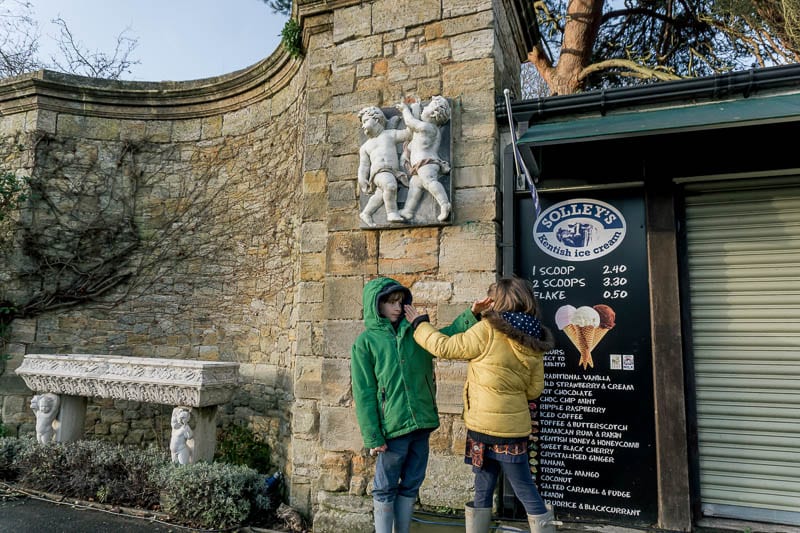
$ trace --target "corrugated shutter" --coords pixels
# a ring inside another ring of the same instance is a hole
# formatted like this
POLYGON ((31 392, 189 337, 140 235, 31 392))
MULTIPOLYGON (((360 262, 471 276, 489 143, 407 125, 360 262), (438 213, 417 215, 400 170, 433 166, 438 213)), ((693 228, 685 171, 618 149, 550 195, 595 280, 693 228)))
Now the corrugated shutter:
POLYGON ((691 326, 695 370, 700 469, 700 493, 703 515, 800 525, 800 176, 708 182, 686 185, 686 223, 688 250, 691 326))

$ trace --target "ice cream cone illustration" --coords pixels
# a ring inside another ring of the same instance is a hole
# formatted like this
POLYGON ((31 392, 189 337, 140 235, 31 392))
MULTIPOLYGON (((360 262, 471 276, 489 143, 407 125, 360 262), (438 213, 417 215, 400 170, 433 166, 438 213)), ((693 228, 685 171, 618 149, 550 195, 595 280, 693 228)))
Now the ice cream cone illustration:
POLYGON ((594 346, 594 339, 596 330, 596 326, 579 326, 573 323, 566 325, 563 330, 568 337, 580 352, 580 360, 579 364, 585 368, 587 364, 593 367, 593 362, 591 358, 591 351, 594 346))
POLYGON ((592 346, 592 350, 615 325, 615 311, 608 306, 603 304, 599 304, 592 307, 598 312, 600 318, 600 322, 594 337, 594 343, 592 346))
POLYGON ((557 327, 564 332, 580 353, 579 365, 585 369, 594 366, 591 352, 599 342, 615 324, 615 313, 608 305, 599 304, 594 307, 588 306, 575 307, 570 305, 564 305, 557 310, 555 319, 557 327))

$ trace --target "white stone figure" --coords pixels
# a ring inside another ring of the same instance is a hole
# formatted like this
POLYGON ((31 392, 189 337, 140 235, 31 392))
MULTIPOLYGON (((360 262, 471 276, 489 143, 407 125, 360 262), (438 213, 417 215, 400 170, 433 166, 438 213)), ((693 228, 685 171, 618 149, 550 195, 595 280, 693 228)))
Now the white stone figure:
POLYGON ((442 138, 441 127, 450 120, 451 112, 449 102, 443 96, 433 96, 428 104, 419 112, 419 102, 413 103, 411 109, 404 101, 395 106, 401 113, 406 126, 413 134, 401 159, 410 178, 409 192, 403 209, 399 214, 406 220, 412 219, 420 202, 424 189, 428 191, 440 206, 440 213, 437 218, 440 222, 446 220, 449 216, 452 206, 446 190, 439 180, 439 176, 450 173, 450 164, 439 157, 439 150, 442 138))
POLYGON ((194 447, 194 442, 193 433, 188 423, 191 416, 189 408, 179 406, 173 409, 171 419, 171 425, 172 429, 170 443, 172 462, 183 465, 193 463, 194 447))
POLYGON ((360 215, 360 219, 370 227, 376 227, 373 216, 382 204, 385 208, 387 222, 401 222, 405 220, 398 214, 397 201, 398 180, 407 185, 405 173, 400 169, 397 145, 411 138, 411 132, 407 129, 398 130, 387 126, 387 118, 380 108, 373 106, 362 108, 358 115, 367 139, 360 147, 359 154, 358 182, 362 192, 371 195, 360 215))
POLYGON ((31 399, 30 407, 34 411, 36 419, 36 438, 39 443, 45 444, 53 441, 56 433, 58 422, 57 417, 59 412, 60 402, 60 397, 56 394, 52 393, 36 394, 31 399))

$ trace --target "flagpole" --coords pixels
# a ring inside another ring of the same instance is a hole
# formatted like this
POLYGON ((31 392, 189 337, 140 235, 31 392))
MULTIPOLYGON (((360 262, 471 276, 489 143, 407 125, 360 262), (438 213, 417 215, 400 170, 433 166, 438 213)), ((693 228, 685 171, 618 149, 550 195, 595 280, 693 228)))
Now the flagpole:
MULTIPOLYGON (((513 119, 511 110, 510 95, 511 92, 507 87, 504 91, 504 96, 507 113, 510 131, 515 150, 516 150, 516 144, 517 140, 515 127, 513 123, 513 119)), ((521 176, 521 170, 519 164, 518 158, 514 157, 515 166, 516 170, 516 176, 521 176)))
POLYGON ((534 211, 535 215, 534 220, 538 219, 541 212, 541 207, 540 202, 533 178, 523 160, 517 142, 517 138, 513 120, 510 101, 510 89, 504 89, 504 94, 506 107, 512 139, 512 146, 514 157, 517 178, 524 178, 528 185, 533 203, 534 211))

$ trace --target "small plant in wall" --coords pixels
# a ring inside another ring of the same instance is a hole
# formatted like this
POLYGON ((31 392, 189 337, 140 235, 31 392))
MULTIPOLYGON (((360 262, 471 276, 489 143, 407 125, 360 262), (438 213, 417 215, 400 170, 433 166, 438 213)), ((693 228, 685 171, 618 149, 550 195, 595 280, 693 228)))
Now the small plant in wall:
POLYGON ((302 43, 302 32, 299 23, 293 19, 289 19, 286 23, 281 31, 281 42, 284 49, 293 57, 298 58, 303 56, 302 43))

